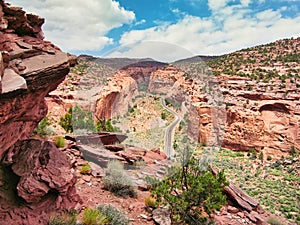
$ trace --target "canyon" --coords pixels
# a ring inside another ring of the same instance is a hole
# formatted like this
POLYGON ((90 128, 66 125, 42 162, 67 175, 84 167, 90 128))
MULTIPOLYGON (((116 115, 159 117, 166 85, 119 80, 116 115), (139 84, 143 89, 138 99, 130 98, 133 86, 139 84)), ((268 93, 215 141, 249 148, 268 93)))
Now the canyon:
MULTIPOLYGON (((262 66, 264 48, 270 51, 271 47, 267 45, 221 57, 197 57, 168 64, 155 61, 151 59, 101 59, 86 55, 77 57, 63 52, 50 42, 43 39, 42 25, 45 20, 35 15, 27 14, 19 7, 12 6, 0 0, 0 189, 0 220, 8 224, 47 224, 51 213, 71 209, 82 209, 82 206, 94 206, 100 202, 111 202, 105 195, 125 206, 127 215, 133 212, 136 224, 153 224, 152 213, 145 212, 144 202, 149 187, 142 181, 146 174, 153 176, 163 175, 162 169, 168 166, 167 156, 158 148, 146 149, 125 145, 117 145, 116 142, 121 142, 128 137, 124 134, 119 134, 121 140, 115 140, 118 134, 101 133, 87 134, 88 138, 99 141, 100 137, 108 137, 109 142, 94 146, 85 146, 84 137, 67 134, 59 125, 60 120, 72 106, 80 105, 84 110, 92 111, 95 121, 99 119, 106 121, 124 116, 134 107, 135 101, 143 93, 142 97, 165 97, 170 103, 170 107, 180 115, 185 124, 178 136, 188 136, 193 142, 206 147, 220 147, 239 152, 254 152, 263 153, 262 161, 270 157, 274 161, 293 153, 298 154, 300 149, 300 126, 299 62, 289 55, 288 61, 283 63, 285 54, 291 54, 300 50, 300 38, 274 43, 282 57, 273 57, 266 66, 262 66), (93 149, 88 153, 107 166, 107 158, 123 162, 129 168, 139 162, 146 162, 142 171, 130 171, 135 178, 136 184, 143 196, 134 207, 102 190, 103 169, 94 164, 90 174, 82 175, 78 171, 87 161, 82 157, 89 147, 93 149), (50 118, 55 135, 66 135, 67 147, 57 148, 50 139, 33 138, 34 130, 46 115, 50 118), (236 59, 234 54, 242 56, 244 60, 257 57, 253 52, 259 55, 261 60, 238 66, 229 64, 230 59, 236 59), (275 69, 277 75, 266 80, 260 79, 261 74, 268 76, 275 69), (252 77, 251 71, 260 71, 256 77, 252 77), (281 48, 283 42, 287 45, 281 48)), ((228 197, 229 205, 212 217, 221 224, 266 224, 266 219, 272 214, 262 209, 258 202, 231 182, 224 192, 228 197), (239 212, 239 222, 233 223, 232 215, 236 216, 239 212)), ((297 157, 290 162, 299 162, 297 157)))

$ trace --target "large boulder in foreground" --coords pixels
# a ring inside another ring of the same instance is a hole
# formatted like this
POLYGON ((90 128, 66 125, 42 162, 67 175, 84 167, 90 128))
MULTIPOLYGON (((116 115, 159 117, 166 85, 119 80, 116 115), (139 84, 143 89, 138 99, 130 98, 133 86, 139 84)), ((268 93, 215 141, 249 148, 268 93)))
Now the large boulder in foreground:
POLYGON ((66 156, 51 142, 31 139, 18 142, 8 151, 6 163, 11 163, 12 170, 20 179, 17 185, 17 190, 18 196, 23 198, 28 203, 33 203, 40 202, 44 196, 50 193, 54 193, 58 195, 63 195, 69 197, 75 193, 73 189, 76 180, 74 174, 70 172, 71 168, 66 156))
POLYGON ((28 14, 19 7, 15 7, 0 0, 0 221, 6 224, 46 224, 51 213, 57 210, 73 208, 80 200, 76 193, 74 185, 76 179, 72 172, 67 159, 54 145, 49 142, 34 140, 27 140, 32 134, 34 129, 42 118, 46 116, 48 110, 45 100, 45 96, 62 82, 72 66, 76 63, 76 57, 63 52, 50 42, 43 40, 42 26, 44 19, 34 15, 28 14))

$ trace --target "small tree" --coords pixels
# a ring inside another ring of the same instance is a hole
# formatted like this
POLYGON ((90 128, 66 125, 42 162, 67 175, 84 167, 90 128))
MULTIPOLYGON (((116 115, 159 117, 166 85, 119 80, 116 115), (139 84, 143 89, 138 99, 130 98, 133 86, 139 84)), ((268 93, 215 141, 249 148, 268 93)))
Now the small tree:
POLYGON ((163 112, 161 114, 161 119, 165 120, 166 118, 166 114, 167 113, 163 112))
POLYGON ((34 133, 35 134, 39 135, 40 137, 44 137, 48 135, 50 135, 54 132, 49 129, 50 124, 49 117, 47 116, 45 116, 39 123, 37 127, 35 128, 34 133))
POLYGON ((226 196, 222 194, 223 188, 228 185, 223 171, 216 175, 214 175, 210 169, 202 170, 198 162, 195 158, 191 158, 183 164, 182 163, 181 168, 173 168, 172 173, 165 179, 161 181, 148 178, 152 186, 151 192, 160 204, 169 205, 174 222, 180 223, 197 224, 202 224, 207 219, 203 216, 203 212, 210 213, 216 209, 220 209, 223 204, 225 204, 226 196))
POLYGON ((72 117, 72 113, 73 109, 71 106, 68 111, 65 115, 65 116, 60 118, 60 120, 59 124, 66 132, 71 133, 73 132, 72 117))

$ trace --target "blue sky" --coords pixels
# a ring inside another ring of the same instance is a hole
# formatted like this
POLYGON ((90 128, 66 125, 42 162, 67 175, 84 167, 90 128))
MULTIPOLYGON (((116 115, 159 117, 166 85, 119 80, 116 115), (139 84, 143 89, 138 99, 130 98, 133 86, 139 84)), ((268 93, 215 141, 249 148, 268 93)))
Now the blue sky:
POLYGON ((71 1, 61 0, 7 0, 12 4, 22 6, 26 11, 35 13, 47 19, 43 28, 46 39, 50 40, 64 50, 76 54, 89 54, 97 56, 128 57, 150 57, 164 61, 170 61, 195 55, 220 55, 244 48, 274 41, 279 39, 300 36, 300 0, 160 0, 75 0, 71 1))

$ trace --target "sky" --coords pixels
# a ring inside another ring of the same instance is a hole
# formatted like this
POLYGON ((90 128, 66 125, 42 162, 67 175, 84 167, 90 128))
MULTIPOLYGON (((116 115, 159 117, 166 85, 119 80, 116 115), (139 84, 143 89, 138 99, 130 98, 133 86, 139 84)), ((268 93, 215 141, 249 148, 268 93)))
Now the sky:
POLYGON ((300 0, 74 0, 70 1, 64 0, 5 0, 13 5, 22 6, 26 12, 37 14, 46 19, 43 29, 46 39, 56 44, 63 50, 77 55, 84 54, 105 57, 131 57, 136 58, 149 57, 162 61, 171 61, 196 55, 221 55, 245 48, 271 42, 280 39, 300 36, 300 0))

